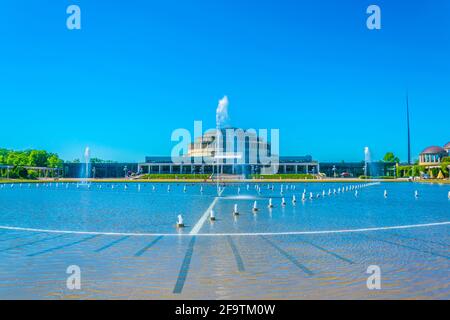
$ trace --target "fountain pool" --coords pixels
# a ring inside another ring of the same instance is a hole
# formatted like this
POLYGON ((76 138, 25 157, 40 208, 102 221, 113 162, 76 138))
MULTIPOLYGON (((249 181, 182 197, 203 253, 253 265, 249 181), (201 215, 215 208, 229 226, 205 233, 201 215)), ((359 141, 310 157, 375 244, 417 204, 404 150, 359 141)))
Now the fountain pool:
POLYGON ((330 183, 266 184, 255 187, 251 184, 228 184, 221 188, 220 197, 214 184, 91 183, 88 188, 77 188, 76 184, 54 183, 0 185, 0 298, 66 299, 103 298, 205 298, 228 299, 289 298, 449 298, 450 216, 449 185, 398 183, 366 184, 362 183, 330 183), (379 265, 382 271, 382 290, 368 290, 366 286, 367 268, 371 265, 379 265), (71 265, 78 265, 83 273, 81 290, 70 290, 66 288, 67 268, 71 265), (184 228, 176 228, 178 214, 182 216, 184 228), (295 196, 299 200, 282 202, 282 198, 291 199, 295 196), (259 206, 257 211, 252 210, 255 200, 259 206), (239 206, 239 215, 232 214, 239 206), (215 219, 209 219, 213 209, 215 219), (389 196, 383 197, 386 189, 389 196), (267 205, 272 198, 272 207, 267 205))

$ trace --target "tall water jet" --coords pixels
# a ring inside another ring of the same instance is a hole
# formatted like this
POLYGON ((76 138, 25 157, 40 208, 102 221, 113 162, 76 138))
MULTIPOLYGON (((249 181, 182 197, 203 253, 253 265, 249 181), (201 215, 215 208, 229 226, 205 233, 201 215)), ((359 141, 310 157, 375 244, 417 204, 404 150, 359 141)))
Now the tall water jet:
POLYGON ((370 152, 369 147, 365 147, 364 150, 364 164, 365 162, 364 170, 364 174, 367 178, 369 171, 369 166, 371 162, 371 156, 370 152))
POLYGON ((88 180, 90 177, 90 148, 88 147, 86 147, 84 153, 84 158, 85 162, 84 169, 84 173, 81 178, 82 178, 82 183, 86 184, 88 180))
POLYGON ((217 194, 220 195, 219 185, 220 173, 220 167, 221 163, 218 157, 224 151, 222 145, 222 141, 220 140, 221 136, 221 129, 227 124, 228 120, 228 109, 229 101, 226 95, 221 99, 219 100, 218 105, 216 111, 216 131, 215 144, 216 166, 216 182, 217 194))

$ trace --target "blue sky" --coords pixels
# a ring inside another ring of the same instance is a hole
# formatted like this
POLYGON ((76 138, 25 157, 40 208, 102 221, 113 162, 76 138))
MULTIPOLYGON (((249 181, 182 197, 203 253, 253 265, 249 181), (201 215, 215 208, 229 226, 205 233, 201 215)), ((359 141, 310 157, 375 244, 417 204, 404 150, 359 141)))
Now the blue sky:
POLYGON ((193 129, 193 120, 203 120, 205 129, 214 126, 217 101, 225 95, 229 97, 230 124, 244 128, 279 128, 282 155, 310 154, 319 161, 363 160, 363 148, 368 145, 377 159, 391 150, 406 161, 405 93, 408 87, 410 98, 413 157, 428 145, 442 145, 450 140, 450 2, 446 0, 422 1, 369 1, 203 0, 127 1, 43 0, 37 1, 5 0, 0 9, 0 105, 1 115, 0 146, 14 149, 41 148, 58 153, 66 160, 81 158, 86 145, 91 146, 92 156, 123 161, 142 161, 145 155, 169 155, 174 144, 170 139, 172 131, 177 128, 193 129), (373 31, 366 29, 366 8, 371 4, 380 5, 382 12, 382 30, 373 31), (66 28, 66 7, 72 4, 80 5, 82 13, 82 29, 71 31, 66 28))

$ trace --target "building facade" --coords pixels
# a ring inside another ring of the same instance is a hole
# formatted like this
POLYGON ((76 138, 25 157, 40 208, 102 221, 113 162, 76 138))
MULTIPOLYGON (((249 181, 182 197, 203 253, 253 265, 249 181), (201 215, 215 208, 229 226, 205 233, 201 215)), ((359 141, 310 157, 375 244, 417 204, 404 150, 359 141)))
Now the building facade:
POLYGON ((138 172, 138 163, 92 163, 87 167, 86 167, 85 163, 63 163, 62 176, 66 178, 82 178, 87 176, 91 178, 97 178, 101 179, 106 178, 123 178, 133 173, 138 172), (86 168, 90 171, 88 175, 86 173, 86 168))
POLYGON ((278 162, 271 165, 276 171, 269 173, 264 171, 265 166, 262 164, 253 164, 225 163, 218 164, 216 163, 195 163, 193 158, 184 158, 185 162, 174 162, 168 157, 146 157, 146 162, 138 164, 139 171, 145 174, 205 174, 214 175, 218 173, 221 175, 239 175, 247 177, 252 174, 318 174, 321 165, 310 156, 296 156, 294 157, 280 157, 278 162))
POLYGON ((448 157, 450 154, 450 142, 449 142, 443 147, 435 146, 431 146, 426 148, 420 153, 419 158, 419 164, 422 165, 429 167, 435 166, 439 166, 442 161, 443 157, 448 157))
POLYGON ((260 135, 254 130, 244 130, 236 128, 223 128, 218 130, 211 130, 196 138, 193 143, 189 144, 187 153, 172 158, 164 157, 146 157, 145 162, 138 165, 140 172, 152 174, 198 174, 221 175, 236 175, 247 177, 253 174, 272 174, 307 173, 318 174, 320 164, 309 156, 279 157, 277 149, 268 141, 267 136, 260 135))
POLYGON ((343 177, 356 177, 364 176, 366 172, 368 176, 375 177, 379 177, 390 176, 395 177, 396 173, 396 163, 392 162, 372 162, 367 164, 367 169, 365 162, 361 161, 362 162, 320 162, 320 172, 324 174, 328 177, 336 177, 334 178, 343 177))

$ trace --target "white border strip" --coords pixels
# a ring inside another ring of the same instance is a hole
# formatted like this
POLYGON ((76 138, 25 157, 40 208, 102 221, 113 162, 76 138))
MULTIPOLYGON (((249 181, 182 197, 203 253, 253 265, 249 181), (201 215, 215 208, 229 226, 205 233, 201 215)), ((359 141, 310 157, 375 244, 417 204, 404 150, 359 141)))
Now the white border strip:
POLYGON ((209 233, 188 234, 178 233, 180 234, 172 233, 131 233, 109 232, 99 232, 79 231, 57 230, 40 229, 16 227, 4 226, 0 226, 0 229, 20 231, 39 232, 49 233, 70 234, 95 235, 118 236, 177 236, 175 237, 184 236, 203 236, 207 237, 222 236, 267 236, 290 235, 305 235, 328 234, 350 233, 363 232, 388 230, 407 229, 428 227, 450 225, 450 221, 444 222, 410 225, 379 227, 370 228, 352 229, 332 230, 314 231, 282 232, 260 233, 215 233, 207 234, 209 233))
POLYGON ((195 225, 190 232, 191 235, 197 235, 200 230, 208 217, 212 209, 213 209, 219 198, 217 197, 215 197, 215 198, 210 205, 206 210, 202 216, 195 225))
POLYGON ((218 200, 221 196, 225 189, 225 186, 219 193, 217 198, 216 196, 210 205, 195 225, 190 232, 191 235, 197 235, 200 230, 208 217, 211 211, 214 207, 218 200))

